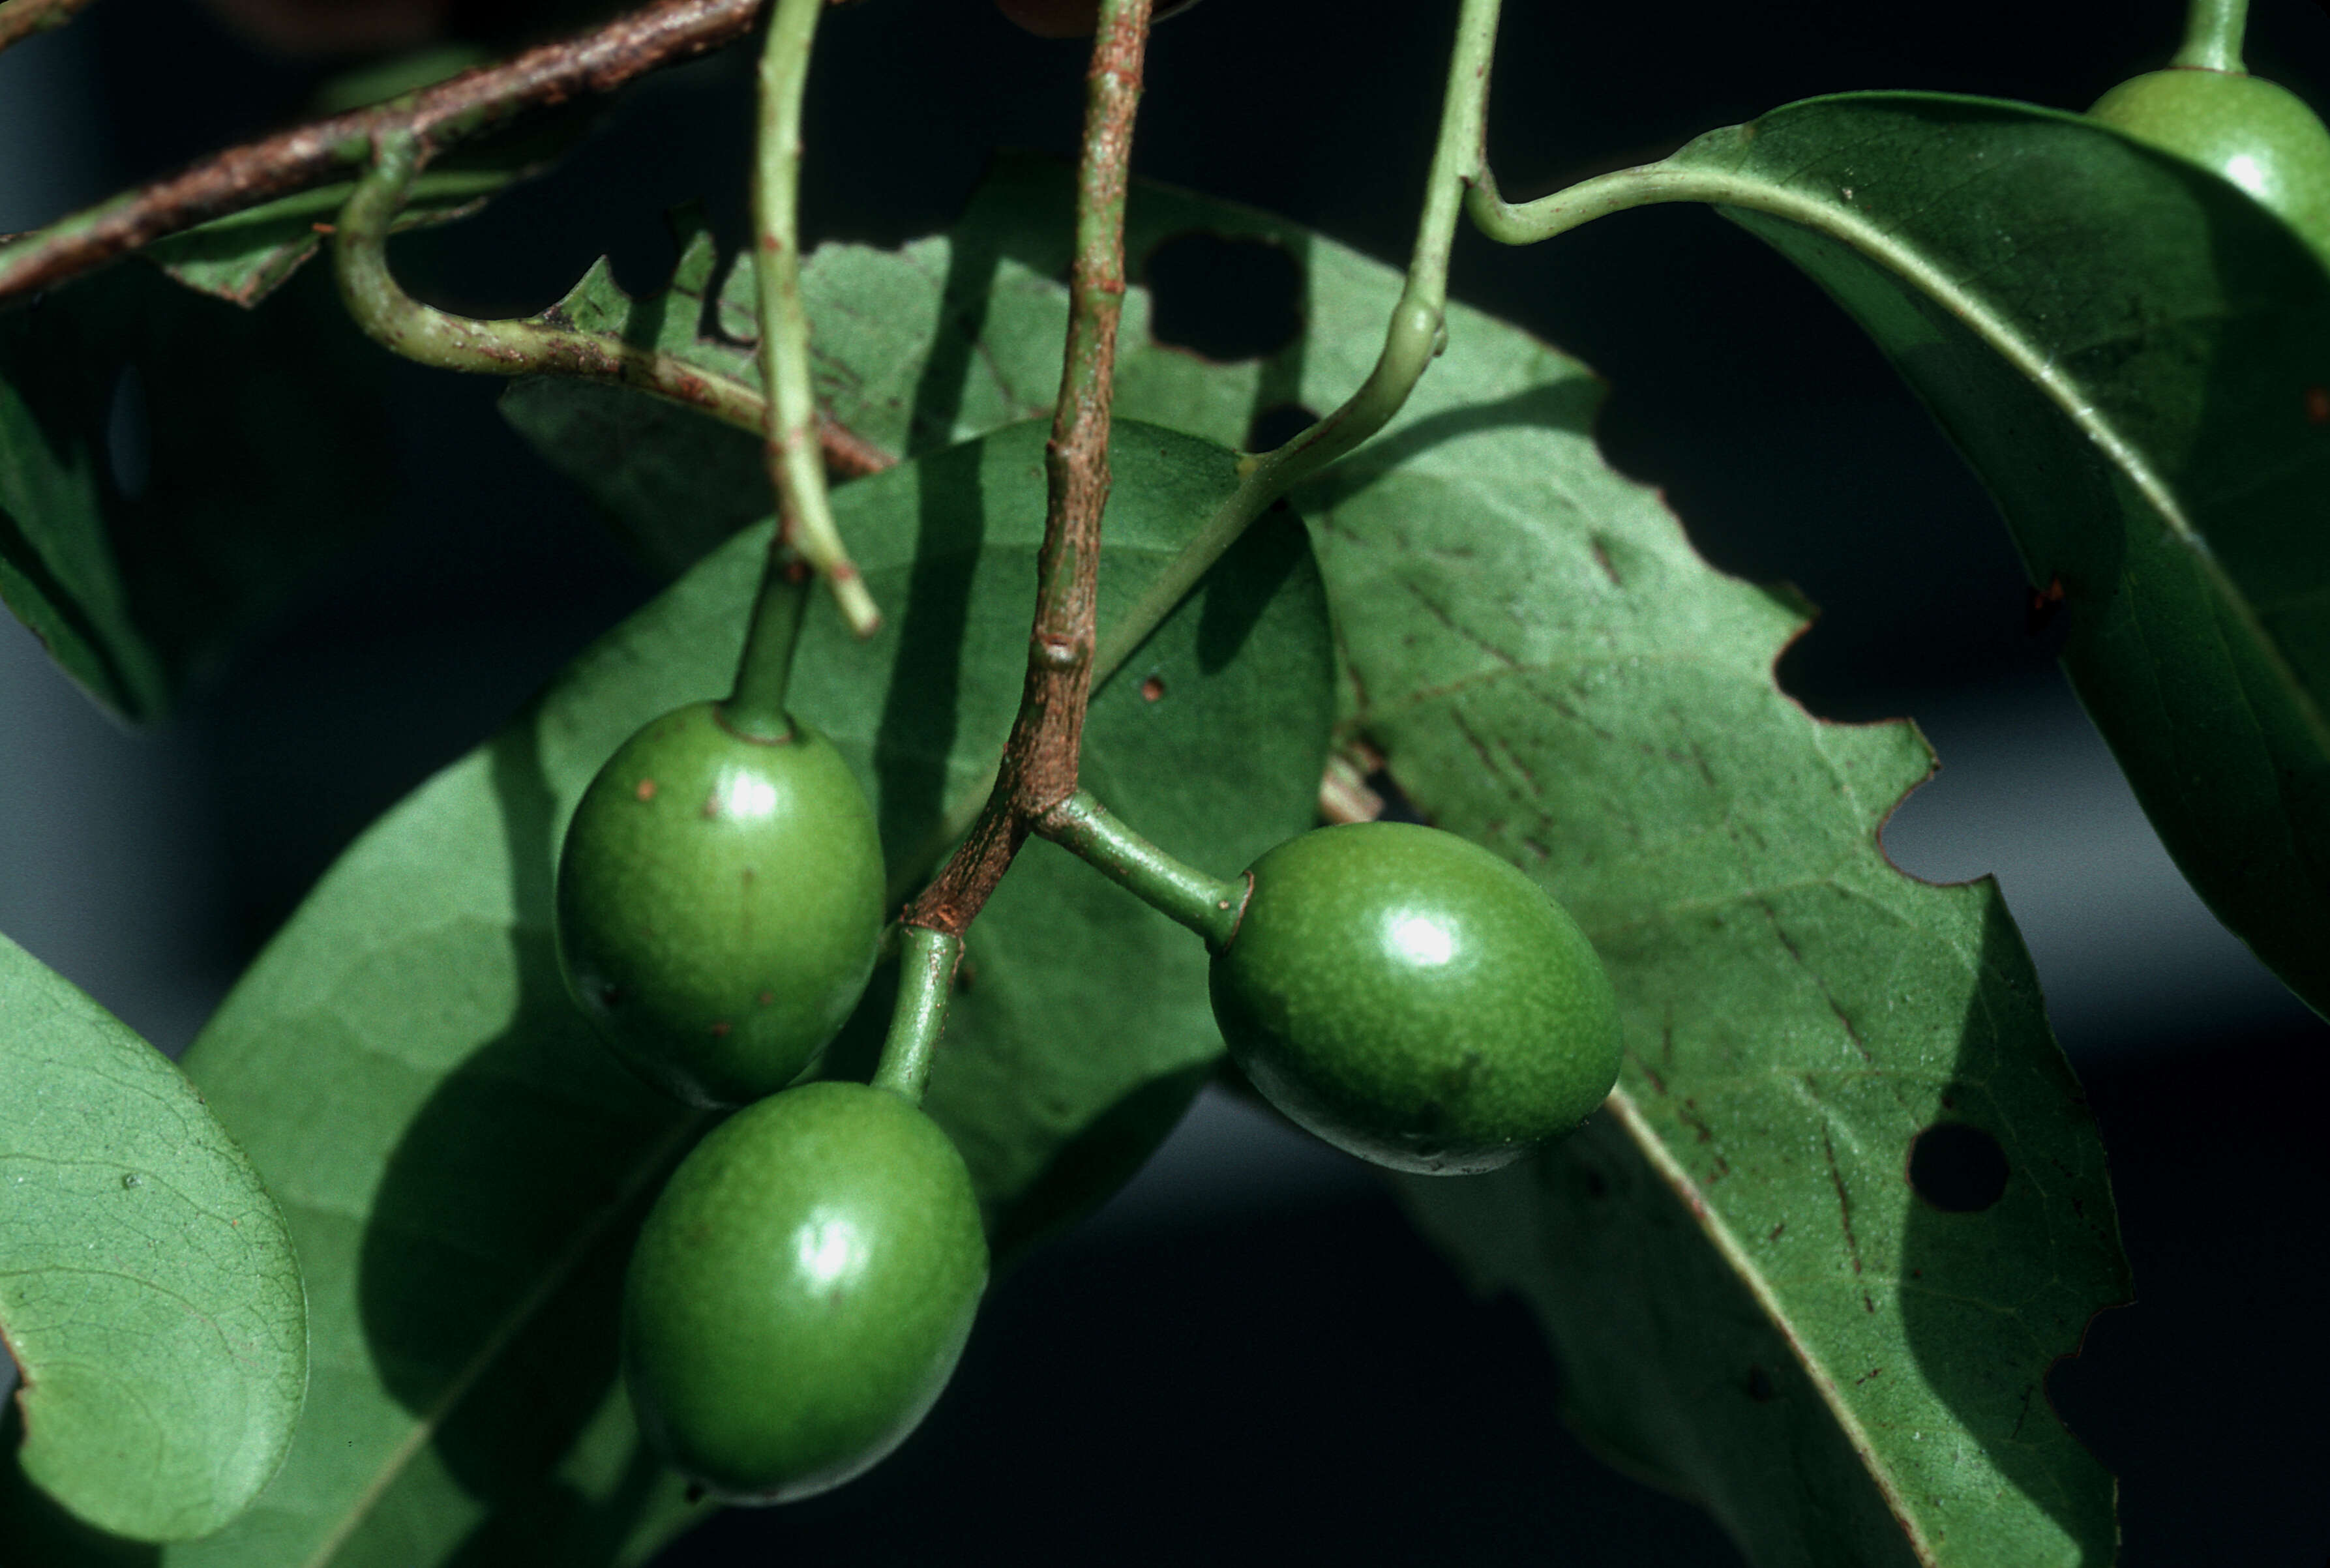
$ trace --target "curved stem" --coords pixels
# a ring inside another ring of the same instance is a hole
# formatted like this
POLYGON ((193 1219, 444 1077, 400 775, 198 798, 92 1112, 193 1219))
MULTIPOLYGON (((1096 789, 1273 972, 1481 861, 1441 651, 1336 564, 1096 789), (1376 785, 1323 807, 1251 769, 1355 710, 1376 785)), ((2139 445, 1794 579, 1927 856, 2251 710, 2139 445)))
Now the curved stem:
POLYGON ((412 299, 396 282, 387 264, 384 241, 420 166, 421 142, 406 130, 382 137, 373 168, 357 184, 340 212, 333 237, 333 261, 340 292, 350 313, 365 332, 394 353, 440 368, 506 376, 547 373, 614 382, 692 407, 730 424, 758 431, 765 417, 762 399, 753 389, 654 350, 524 320, 477 320, 438 310, 412 299))
POLYGON ((62 26, 92 0, 0 0, 0 52, 34 33, 62 26))
POLYGON ((1382 353, 1367 381, 1345 403, 1277 449, 1247 460, 1242 482, 1102 641, 1096 678, 1105 681, 1166 618, 1227 550, 1280 496, 1378 432, 1402 407, 1444 342, 1448 262, 1466 185, 1482 167, 1488 86, 1501 0, 1464 0, 1459 18, 1438 133, 1405 288, 1392 312, 1382 353))
POLYGON ((777 501, 780 543, 803 558, 827 581, 845 619, 861 638, 878 627, 880 616, 840 538, 829 505, 819 438, 819 415, 811 378, 807 315, 800 286, 798 241, 798 177, 801 158, 800 111, 807 70, 818 20, 828 0, 776 0, 759 69, 759 118, 753 194, 755 237, 753 254, 760 322, 759 360, 767 401, 764 454, 777 501))
POLYGON ((1792 222, 1848 246, 1932 299, 2060 409, 2136 488, 2167 527, 2188 539, 2195 535, 2183 502, 2147 455, 2099 411, 2062 364, 2041 354, 1980 295, 1857 212, 1771 179, 1722 170, 1655 164, 1595 177, 1529 203, 1504 203, 1484 169, 1467 206, 1482 231, 1501 243, 1529 244, 1568 231, 1597 218, 1640 206, 1670 202, 1697 202, 1760 213, 1792 222))
POLYGON ((898 997, 891 1024, 871 1085, 897 1093, 919 1105, 944 1023, 953 979, 963 947, 961 938, 914 925, 904 929, 898 997))
POLYGON ((2245 72, 2242 54, 2249 0, 2190 0, 2184 42, 2170 63, 2174 67, 2197 68, 2236 73, 2245 72))
POLYGON ((1103 872, 1161 913, 1203 936, 1215 951, 1227 945, 1241 917, 1251 884, 1246 877, 1226 883, 1177 860, 1126 827, 1089 793, 1081 789, 1037 820, 1035 830, 1103 872))

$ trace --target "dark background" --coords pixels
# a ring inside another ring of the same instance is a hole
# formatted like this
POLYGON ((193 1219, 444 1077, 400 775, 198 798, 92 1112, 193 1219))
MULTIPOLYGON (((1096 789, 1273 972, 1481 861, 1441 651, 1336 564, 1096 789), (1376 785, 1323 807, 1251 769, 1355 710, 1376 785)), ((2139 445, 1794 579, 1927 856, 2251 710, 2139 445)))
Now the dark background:
MULTIPOLYGON (((1847 719, 1916 714, 1946 763, 1888 831, 1895 857, 1929 877, 1998 872, 2103 1123, 2140 1300, 2100 1318, 2050 1388, 2071 1426, 2120 1474, 2129 1568, 2202 1562, 2317 1568, 2330 1556, 2330 1376, 2321 1329, 2330 1151, 2316 1110, 2327 1029, 2285 998, 2183 890, 2025 623, 2023 579, 1982 492, 1848 322, 1776 257, 1706 211, 1658 207, 1521 252, 1459 239, 1453 291, 1580 354, 1611 381, 1605 443, 1618 466, 1662 486, 1707 556, 1734 572, 1795 581, 1825 611, 1780 673, 1814 712, 1847 719)), ((998 1287, 954 1390, 902 1455, 859 1484, 794 1508, 724 1516, 669 1553, 671 1565, 771 1561, 1719 1564, 1737 1555, 1697 1512, 1603 1469, 1558 1425, 1559 1375, 1517 1306, 1473 1301, 1365 1177, 1226 1101, 1213 1100, 1118 1204, 998 1287)), ((489 730, 578 647, 653 590, 571 486, 539 464, 492 411, 498 386, 382 361, 398 464, 393 527, 329 570, 166 726, 130 737, 96 717, 12 625, 0 631, 0 925, 161 1043, 181 1047, 243 961, 364 823, 489 730)), ((1493 156, 1508 192, 1530 195, 1797 98, 1855 88, 1917 86, 2078 107, 2174 48, 2182 8, 2171 0, 1966 0, 1945 9, 1823 1, 1595 6, 1510 0, 1492 111, 1493 156)), ((1455 7, 1446 0, 1209 0, 1157 32, 1135 161, 1139 171, 1286 213, 1388 261, 1405 258, 1455 7)), ((809 98, 808 236, 894 243, 946 224, 998 146, 1073 147, 1083 51, 1025 38, 979 0, 872 0, 829 18, 809 98)), ((0 231, 34 225, 123 183, 296 117, 327 67, 270 59, 230 38, 185 0, 102 0, 81 20, 0 60, 0 231)), ((750 72, 734 51, 638 88, 563 168, 459 226, 401 242, 400 265, 422 293, 478 315, 537 310, 605 251, 627 287, 653 288, 670 261, 661 211, 702 195, 727 240, 741 234, 750 72)), ((1274 313, 1249 277, 1198 260, 1152 280, 1198 345, 1227 355, 1274 313)), ((2255 0, 2251 67, 2330 103, 2330 18, 2311 0, 2255 0)))

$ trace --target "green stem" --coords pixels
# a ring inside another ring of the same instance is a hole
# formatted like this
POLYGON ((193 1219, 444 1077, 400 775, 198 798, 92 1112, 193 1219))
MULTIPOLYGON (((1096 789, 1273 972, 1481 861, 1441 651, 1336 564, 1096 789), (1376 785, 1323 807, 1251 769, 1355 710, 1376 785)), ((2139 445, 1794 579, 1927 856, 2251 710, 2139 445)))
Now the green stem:
POLYGON ((762 741, 781 741, 791 738, 793 725, 785 705, 791 671, 810 591, 812 571, 780 534, 771 540, 764 572, 732 693, 721 707, 722 721, 734 732, 762 741))
POLYGON ((898 1001, 871 1085, 895 1092, 919 1105, 943 1026, 954 975, 962 949, 961 938, 911 924, 903 930, 898 1001))
POLYGON ((804 85, 818 21, 829 0, 776 0, 759 67, 759 118, 753 194, 755 241, 753 251, 760 324, 759 361, 768 402, 765 454, 780 518, 779 538, 824 577, 845 619, 860 637, 870 636, 879 624, 879 613, 840 537, 829 506, 810 365, 808 316, 800 290, 798 241, 798 179, 801 158, 800 114, 804 85))
POLYGON ((1501 0, 1464 0, 1459 18, 1441 119, 1416 241, 1402 296, 1392 312, 1383 350, 1368 380, 1344 404, 1277 449, 1246 460, 1241 484, 1101 641, 1094 680, 1104 681, 1147 638, 1238 537, 1276 498, 1378 432, 1402 407, 1444 342, 1448 262, 1467 183, 1483 167, 1487 93, 1501 0))
POLYGON ((2249 0, 2189 0, 2186 33, 2182 46, 2172 61, 2172 66, 2244 73, 2242 54, 2249 0))
POLYGON ((545 373, 618 383, 699 410, 727 423, 759 432, 766 418, 762 399, 753 389, 654 350, 524 320, 477 320, 438 310, 412 299, 396 282, 387 264, 384 242, 419 172, 421 143, 411 131, 383 135, 373 165, 342 205, 334 232, 333 260, 340 292, 350 314, 367 334, 398 354, 440 368, 507 376, 545 373))
POLYGON ((1215 878, 1171 857, 1125 826, 1087 791, 1080 789, 1036 822, 1036 830, 1106 874, 1160 912, 1199 934, 1215 951, 1227 945, 1243 912, 1250 883, 1244 877, 1230 883, 1215 878))

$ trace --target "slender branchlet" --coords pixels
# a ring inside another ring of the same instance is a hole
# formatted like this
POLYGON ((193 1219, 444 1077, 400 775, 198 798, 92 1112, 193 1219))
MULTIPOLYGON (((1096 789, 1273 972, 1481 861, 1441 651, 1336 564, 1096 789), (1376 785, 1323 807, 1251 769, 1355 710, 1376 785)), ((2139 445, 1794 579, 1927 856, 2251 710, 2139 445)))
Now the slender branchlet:
POLYGON ((0 302, 58 284, 152 241, 289 194, 341 179, 371 163, 375 144, 398 133, 411 134, 431 154, 463 138, 500 127, 525 111, 612 90, 646 73, 699 56, 744 35, 762 8, 762 0, 658 0, 601 26, 377 105, 315 122, 223 152, 0 246, 0 302))
POLYGON ((1416 237, 1402 295, 1392 311, 1383 350, 1368 380, 1346 402, 1277 449, 1247 459, 1242 482, 1100 644, 1097 675, 1103 681, 1147 638, 1246 528, 1282 495, 1379 431, 1403 406, 1444 343, 1448 264, 1466 187, 1483 167, 1487 94, 1501 0, 1464 0, 1459 19, 1441 120, 1416 237))
POLYGON ((1068 331, 1061 389, 1047 452, 1048 491, 1046 532, 1038 560, 1037 600, 1019 708, 985 808, 950 861, 910 910, 907 923, 959 935, 968 927, 1010 864, 1035 821, 1075 792, 1084 713, 1094 678, 1101 518, 1111 484, 1107 455, 1116 334, 1124 290, 1123 215, 1133 124, 1141 89, 1151 0, 1103 0, 1087 82, 1068 331))
MULTIPOLYGON (((879 624, 879 614, 840 538, 828 502, 810 364, 808 318, 800 286, 798 234, 798 184, 801 156, 801 103, 817 22, 828 0, 776 0, 760 64, 757 149, 753 184, 753 260, 759 306, 759 362, 768 401, 763 444, 780 522, 773 550, 805 560, 827 582, 845 619, 860 637, 871 635, 879 624)), ((773 565, 767 581, 782 588, 787 579, 773 565)))
POLYGON ((32 34, 62 26, 92 0, 0 0, 0 50, 5 50, 32 34))
POLYGON ((964 945, 958 936, 910 925, 902 931, 900 984, 897 1003, 872 1082, 919 1104, 945 1020, 952 987, 964 945))
MULTIPOLYGON (((439 368, 507 376, 545 373, 616 383, 697 410, 726 423, 759 435, 765 428, 765 406, 757 390, 668 354, 615 339, 527 320, 482 320, 452 315, 416 301, 397 284, 386 260, 385 241, 418 172, 424 148, 411 132, 393 131, 383 136, 374 164, 353 188, 333 227, 333 263, 340 291, 353 317, 373 337, 397 354, 439 368)), ((893 459, 830 421, 819 421, 817 447, 836 471, 858 476, 888 466, 893 459)))
MULTIPOLYGON (((1246 459, 1242 481, 1099 642, 1081 676, 1085 692, 1107 680, 1173 611, 1219 558, 1281 495, 1380 430, 1400 409, 1444 342, 1448 260, 1468 185, 1483 173, 1487 90, 1501 0, 1463 0, 1419 229, 1402 295, 1393 309, 1379 360, 1364 384, 1341 406, 1278 449, 1246 459)), ((971 855, 998 879, 1025 836, 1024 822, 992 808, 996 798, 1011 789, 1009 751, 980 807, 949 813, 917 864, 961 837, 963 843, 942 883, 952 878, 950 895, 974 882, 960 866, 971 855)))

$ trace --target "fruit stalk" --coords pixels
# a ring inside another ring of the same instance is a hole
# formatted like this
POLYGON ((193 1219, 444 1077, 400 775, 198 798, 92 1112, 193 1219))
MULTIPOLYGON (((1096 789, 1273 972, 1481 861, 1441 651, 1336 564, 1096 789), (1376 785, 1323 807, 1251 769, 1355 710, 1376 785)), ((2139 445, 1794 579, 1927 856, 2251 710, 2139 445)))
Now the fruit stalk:
MULTIPOLYGON (((798 178, 801 157, 800 112, 804 85, 817 24, 828 0, 776 0, 759 67, 759 109, 753 201, 755 235, 753 255, 760 325, 759 362, 766 399, 765 458, 777 503, 779 526, 763 594, 792 591, 778 565, 782 555, 797 552, 826 581, 845 619, 860 637, 872 635, 880 616, 840 538, 829 505, 819 445, 818 411, 810 374, 808 319, 800 285, 798 234, 798 178)), ((782 658, 790 660, 790 638, 782 644, 782 658)))
POLYGON ((2186 33, 2182 46, 2171 62, 2173 66, 2232 72, 2243 72, 2242 52, 2249 0, 2190 0, 2186 33))
POLYGON ((943 1025, 952 988, 962 950, 961 939, 925 928, 909 926, 903 932, 900 985, 896 1006, 871 1085, 893 1091, 919 1106, 943 1025))
POLYGON ((1205 938, 1211 949, 1225 947, 1235 931, 1249 887, 1245 879, 1227 882, 1207 874, 1171 857, 1125 826, 1088 792, 1080 789, 1037 822, 1036 830, 1106 874, 1159 912, 1205 938))
POLYGON ((585 33, 545 44, 384 103, 301 126, 210 156, 0 246, 0 303, 56 285, 155 240, 284 195, 344 178, 372 162, 376 144, 402 131, 418 137, 432 153, 466 137, 500 128, 526 109, 561 104, 582 95, 609 92, 648 72, 698 57, 744 36, 761 12, 761 0, 658 0, 585 33))
POLYGON ((1116 334, 1124 290, 1123 215, 1133 124, 1141 90, 1151 0, 1104 0, 1088 76, 1066 353, 1047 458, 1048 486, 1046 532, 1038 560, 1037 600, 1019 709, 986 804, 961 846, 910 910, 906 923, 959 936, 966 930, 1014 859, 1033 821, 1075 792, 1084 717, 1093 682, 1101 519, 1111 483, 1107 458, 1116 334))

